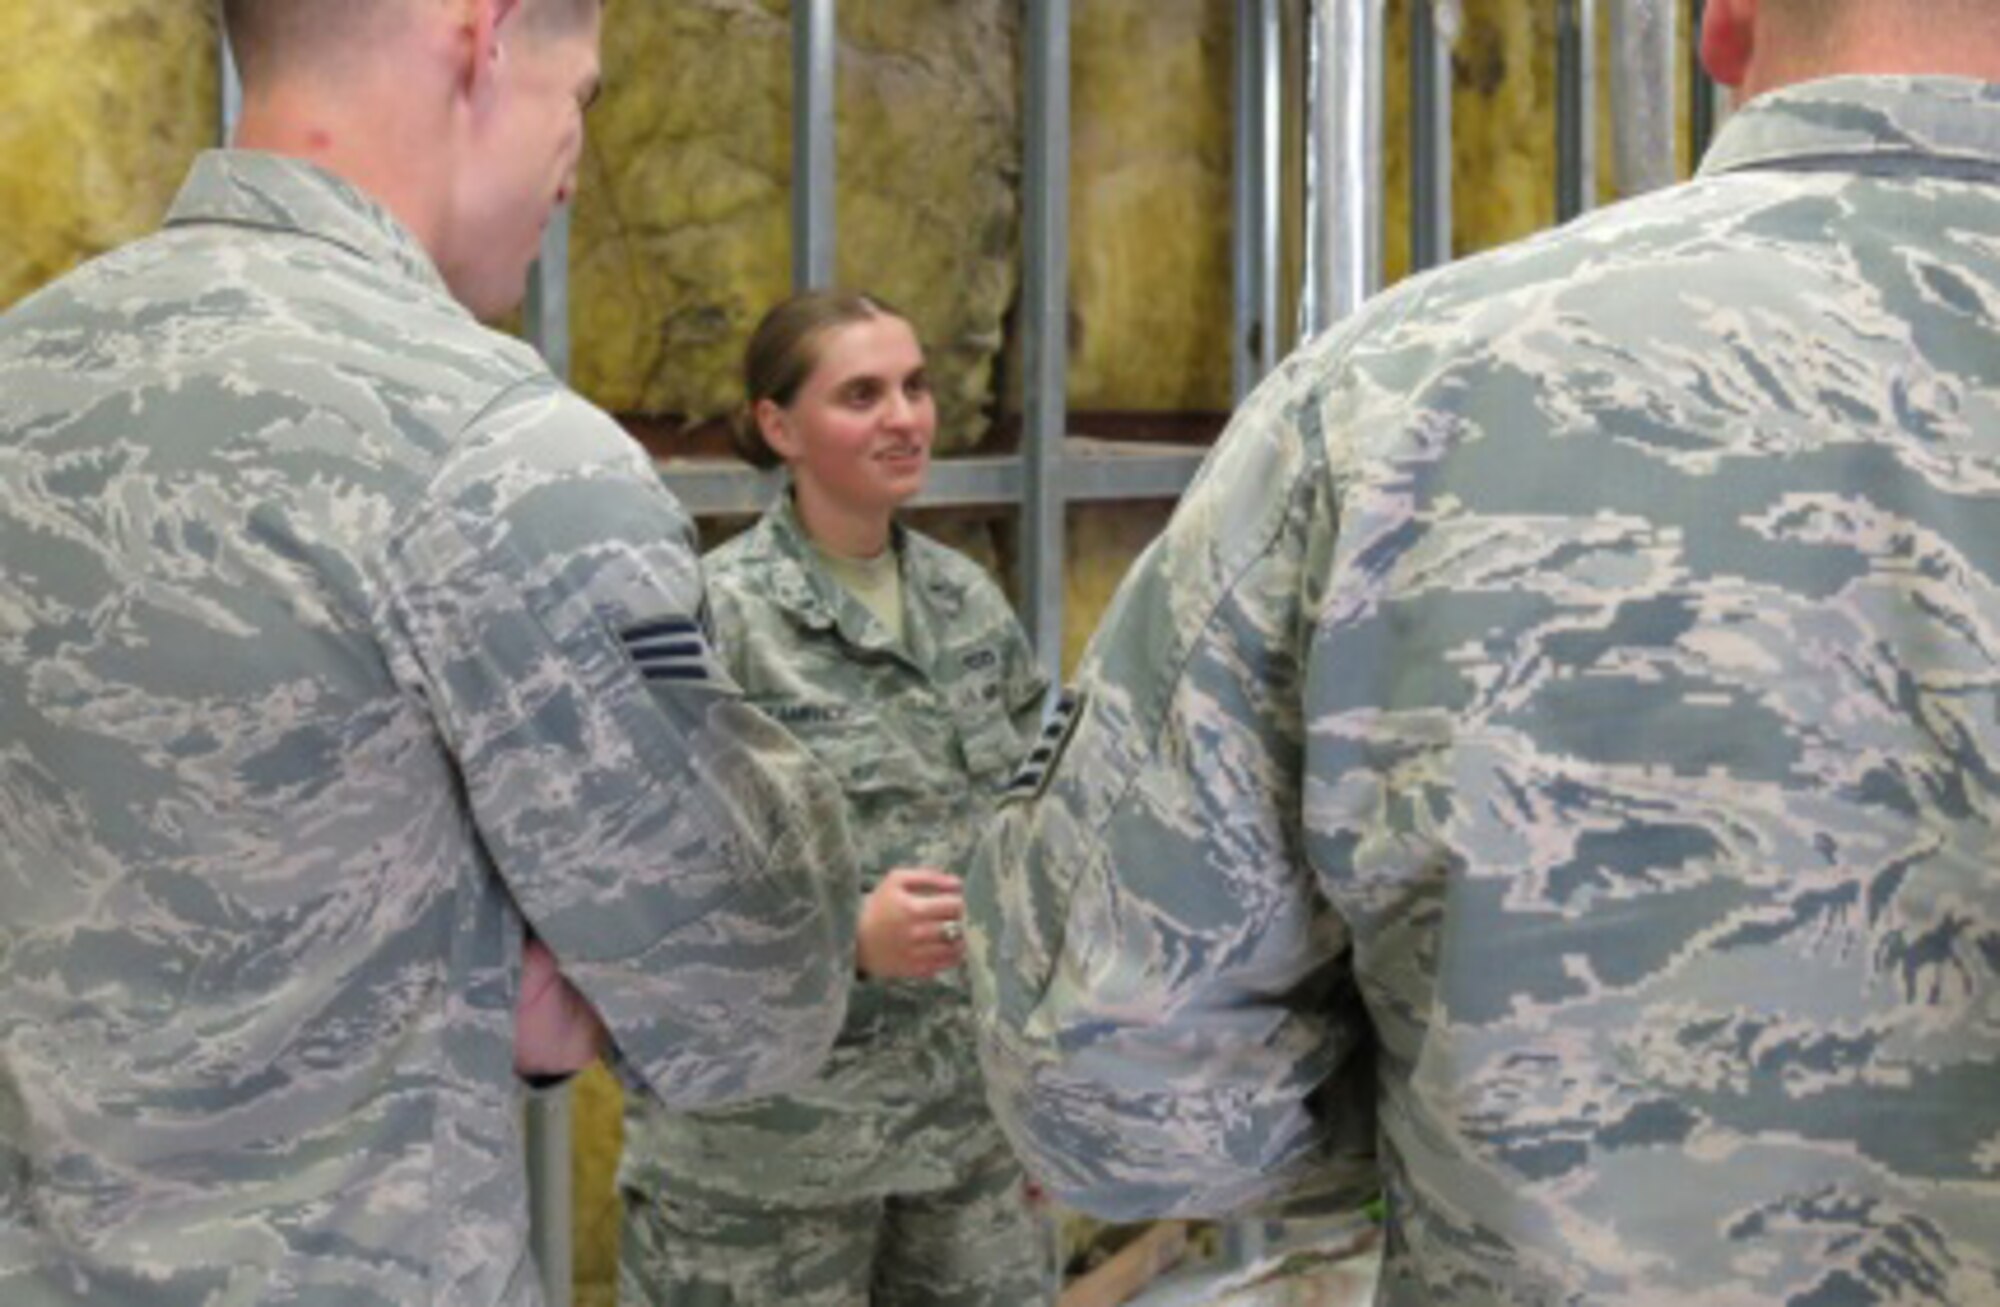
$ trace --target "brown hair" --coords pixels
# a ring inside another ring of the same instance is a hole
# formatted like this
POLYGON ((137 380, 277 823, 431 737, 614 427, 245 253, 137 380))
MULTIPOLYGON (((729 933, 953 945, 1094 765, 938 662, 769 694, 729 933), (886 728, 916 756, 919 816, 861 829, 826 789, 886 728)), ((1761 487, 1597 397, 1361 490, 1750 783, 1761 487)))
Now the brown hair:
POLYGON ((760 469, 772 469, 784 462, 768 445, 756 420, 756 406, 765 399, 787 408, 819 362, 818 342, 829 329, 886 317, 907 321, 907 316, 877 296, 858 292, 822 289, 797 293, 769 310, 752 333, 745 352, 743 367, 745 403, 731 429, 732 441, 741 457, 760 469))
MULTIPOLYGON (((386 12, 409 0, 220 0, 219 18, 245 86, 260 83, 292 66, 302 65, 330 50, 349 47, 371 35, 386 12)), ((601 13, 607 0, 522 0, 513 18, 538 35, 573 31, 601 13)))
POLYGON ((383 0, 220 0, 220 21, 245 88, 257 85, 299 63, 302 53, 349 46, 379 18, 383 0))

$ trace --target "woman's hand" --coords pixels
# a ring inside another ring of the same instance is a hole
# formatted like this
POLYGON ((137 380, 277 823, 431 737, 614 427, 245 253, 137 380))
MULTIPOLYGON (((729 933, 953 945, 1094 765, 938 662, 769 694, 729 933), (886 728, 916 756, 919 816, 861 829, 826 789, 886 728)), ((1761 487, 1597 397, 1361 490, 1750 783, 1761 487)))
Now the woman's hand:
POLYGON ((530 937, 524 944, 522 981, 516 1008, 514 1063, 517 1075, 539 1077, 562 1076, 580 1072, 598 1058, 608 1035, 592 1005, 561 975, 554 955, 540 940, 530 937))
POLYGON ((929 978, 959 964, 964 958, 962 888, 958 877, 932 868, 894 868, 865 899, 860 916, 858 958, 861 970, 868 978, 904 980, 929 978))

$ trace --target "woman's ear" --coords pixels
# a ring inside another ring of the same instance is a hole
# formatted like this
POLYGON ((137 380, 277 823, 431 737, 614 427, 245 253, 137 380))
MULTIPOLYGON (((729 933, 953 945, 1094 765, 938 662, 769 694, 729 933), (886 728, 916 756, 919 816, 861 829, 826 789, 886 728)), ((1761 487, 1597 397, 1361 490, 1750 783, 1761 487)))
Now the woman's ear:
POLYGON ((797 457, 800 449, 799 443, 791 429, 785 410, 772 399, 766 398, 757 401, 753 409, 753 416, 766 445, 780 458, 790 463, 797 457))

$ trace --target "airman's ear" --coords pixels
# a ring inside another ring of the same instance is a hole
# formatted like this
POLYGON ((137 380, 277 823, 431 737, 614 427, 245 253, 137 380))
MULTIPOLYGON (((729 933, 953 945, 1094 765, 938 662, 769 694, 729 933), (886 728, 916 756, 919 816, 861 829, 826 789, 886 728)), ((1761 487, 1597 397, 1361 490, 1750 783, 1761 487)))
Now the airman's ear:
POLYGON ((504 28, 519 8, 520 0, 461 0, 458 31, 462 77, 469 92, 484 92, 504 62, 504 28))
POLYGON ((1755 56, 1755 36, 1759 0, 1711 0, 1704 13, 1702 39, 1702 59, 1711 76, 1719 83, 1733 88, 1743 86, 1755 56))

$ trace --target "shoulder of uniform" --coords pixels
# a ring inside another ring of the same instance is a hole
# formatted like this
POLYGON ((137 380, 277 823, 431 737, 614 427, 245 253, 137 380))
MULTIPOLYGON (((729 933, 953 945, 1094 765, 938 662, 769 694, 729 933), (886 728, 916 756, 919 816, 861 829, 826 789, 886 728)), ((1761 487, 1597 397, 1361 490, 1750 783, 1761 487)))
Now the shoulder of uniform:
POLYGON ((772 542, 769 520, 760 522, 705 555, 702 561, 705 581, 712 596, 733 607, 743 624, 759 624, 797 608, 803 601, 806 584, 790 559, 772 542))
POLYGON ((610 460, 650 470, 650 463, 633 437, 612 417, 582 397, 539 365, 520 368, 489 393, 480 407, 468 417, 465 433, 472 443, 504 442, 512 455, 542 465, 582 465, 610 460))
POLYGON ((914 528, 904 527, 902 545, 906 562, 930 575, 969 586, 997 587, 984 567, 968 555, 914 528))
POLYGON ((756 577, 771 566, 774 558, 767 521, 759 520, 750 527, 706 553, 702 561, 705 572, 711 581, 731 585, 754 584, 756 577))
POLYGON ((568 389, 554 374, 539 351, 522 339, 476 322, 471 323, 471 329, 480 332, 493 357, 511 384, 535 380, 568 389))
POLYGON ((912 578, 921 583, 941 585, 958 591, 968 604, 1012 612, 1011 606, 997 580, 976 559, 915 529, 905 528, 903 547, 907 570, 912 578))
POLYGON ((788 629, 792 601, 796 596, 796 586, 781 577, 773 554, 761 548, 745 531, 703 557, 703 577, 717 636, 734 660, 745 656, 744 642, 755 631, 758 639, 788 629))
POLYGON ((1302 354, 1342 348, 1371 356, 1390 351, 1417 337, 1432 337, 1461 351, 1545 325, 1537 316, 1509 310, 1508 305, 1559 291, 1566 303, 1588 303, 1594 295, 1628 293, 1634 279, 1658 279, 1680 275, 1659 258, 1661 248, 1678 240, 1693 241, 1710 238, 1717 208, 1727 211, 1743 202, 1717 191, 1706 178, 1599 207, 1568 223, 1408 278, 1376 297, 1302 354))
POLYGON ((617 422, 543 370, 486 393, 483 403, 463 418, 457 431, 450 436, 416 504, 457 504, 483 518, 530 497, 540 498, 550 512, 565 511, 560 498, 574 488, 593 487, 590 493, 617 497, 598 501, 655 521, 665 530, 688 530, 686 511, 665 487, 644 450, 617 422))

